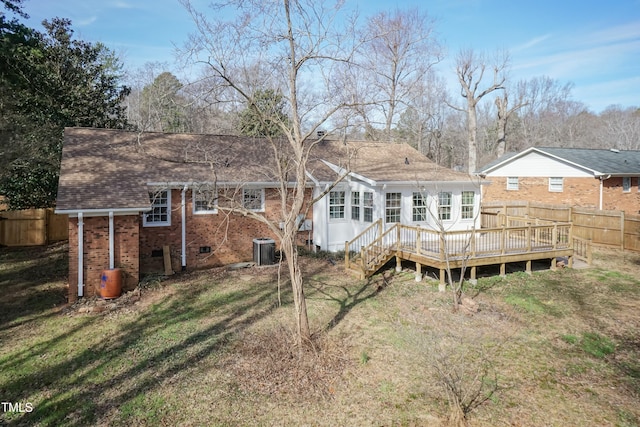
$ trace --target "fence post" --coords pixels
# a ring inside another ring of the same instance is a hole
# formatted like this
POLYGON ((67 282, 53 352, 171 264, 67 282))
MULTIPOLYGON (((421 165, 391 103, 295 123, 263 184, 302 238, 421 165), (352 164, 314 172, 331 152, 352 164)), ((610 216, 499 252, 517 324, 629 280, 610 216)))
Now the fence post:
POLYGON ((620 211, 620 230, 621 228, 620 235, 620 247, 623 251, 625 248, 624 244, 625 236, 625 211, 620 211))
POLYGON ((419 227, 416 231, 416 254, 419 255, 421 254, 421 231, 419 227))
POLYGON ((557 249, 557 244, 558 234, 557 223, 554 223, 552 233, 552 249, 555 250, 557 249))

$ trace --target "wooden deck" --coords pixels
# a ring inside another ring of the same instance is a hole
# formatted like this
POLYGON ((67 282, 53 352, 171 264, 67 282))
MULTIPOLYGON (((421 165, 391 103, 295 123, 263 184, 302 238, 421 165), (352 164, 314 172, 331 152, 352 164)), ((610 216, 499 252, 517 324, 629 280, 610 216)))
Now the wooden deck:
POLYGON ((388 262, 394 258, 398 267, 404 259, 416 263, 416 280, 422 279, 422 267, 426 266, 438 269, 440 273, 440 282, 444 284, 446 269, 470 268, 470 280, 476 281, 476 267, 490 265, 500 265, 500 274, 504 276, 507 263, 526 262, 526 272, 531 272, 531 261, 546 259, 550 261, 550 269, 556 269, 556 258, 567 258, 569 268, 573 265, 576 244, 580 245, 585 242, 575 241, 572 235, 572 224, 546 221, 542 222, 519 218, 514 222, 522 225, 474 230, 443 232, 412 226, 396 224, 384 232, 381 220, 375 223, 350 242, 345 242, 345 268, 355 271, 363 278, 373 275, 388 262))

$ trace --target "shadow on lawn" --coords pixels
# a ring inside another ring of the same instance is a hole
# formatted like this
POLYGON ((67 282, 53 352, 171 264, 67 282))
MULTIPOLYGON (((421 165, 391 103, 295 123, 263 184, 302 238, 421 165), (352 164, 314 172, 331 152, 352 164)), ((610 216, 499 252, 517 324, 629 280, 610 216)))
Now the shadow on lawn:
POLYGON ((66 243, 57 243, 52 245, 40 247, 0 248, 0 301, 0 332, 10 329, 18 325, 40 318, 54 315, 51 309, 66 302, 66 283, 68 264, 68 247, 66 243), (21 321, 15 322, 19 318, 25 318, 21 321))
MULTIPOLYGON (((34 404, 33 412, 8 421, 7 425, 33 424, 82 426, 94 423, 100 415, 131 402, 148 392, 162 388, 164 382, 184 370, 192 368, 204 359, 213 355, 227 344, 230 337, 271 312, 275 306, 277 290, 271 286, 246 285, 242 290, 198 298, 211 287, 200 284, 181 289, 180 293, 156 304, 130 322, 123 324, 114 336, 82 350, 55 364, 36 369, 28 374, 0 385, 3 400, 17 402, 46 390, 45 399, 34 404), (171 335, 163 346, 163 334, 171 335)), ((26 350, 0 365, 0 370, 9 369, 41 354, 59 342, 68 340, 67 345, 81 347, 83 343, 73 336, 78 330, 99 326, 99 322, 110 322, 107 316, 88 317, 86 322, 82 322, 74 329, 42 343, 39 348, 26 350)))

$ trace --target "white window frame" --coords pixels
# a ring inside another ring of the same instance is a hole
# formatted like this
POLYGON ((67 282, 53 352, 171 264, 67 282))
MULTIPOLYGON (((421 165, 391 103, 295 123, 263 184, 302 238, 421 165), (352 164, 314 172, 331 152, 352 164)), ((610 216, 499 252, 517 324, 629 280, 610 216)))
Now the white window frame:
POLYGON ((549 177, 548 187, 548 191, 551 192, 563 192, 564 186, 564 178, 562 177, 549 177))
POLYGON ((519 190, 519 181, 518 177, 507 177, 506 184, 506 189, 511 191, 515 191, 519 190))
POLYGON ((362 212, 362 221, 364 222, 373 223, 374 201, 374 193, 370 191, 363 191, 362 194, 363 211, 362 212))
POLYGON ((420 192, 413 192, 412 197, 412 222, 423 222, 427 221, 427 196, 420 192), (420 202, 419 204, 416 204, 416 200, 420 202), (417 214, 419 219, 417 219, 417 214))
POLYGON ((473 219, 475 215, 475 200, 476 200, 474 191, 461 191, 461 219, 465 220, 466 219, 473 219), (471 203, 465 203, 465 194, 471 194, 472 198, 471 199, 471 203))
POLYGON ((329 192, 329 210, 328 215, 330 221, 338 221, 346 219, 346 192, 343 190, 335 190, 329 192))
POLYGON ((243 208, 255 212, 265 212, 265 188, 243 188, 242 200, 242 204, 243 208), (260 202, 260 206, 257 208, 249 206, 248 205, 249 200, 252 202, 257 200, 258 191, 259 192, 260 202), (251 199, 247 200, 249 196, 251 199))
POLYGON ((626 193, 627 193, 631 191, 631 177, 624 177, 622 178, 622 182, 623 192, 626 193))
POLYGON ((385 223, 400 223, 402 219, 402 192, 386 192, 385 195, 385 223), (392 219, 397 219, 397 221, 393 220, 389 220, 392 219), (389 197, 393 194, 393 198, 389 197))
POLYGON ((439 220, 444 221, 450 221, 453 217, 452 212, 453 196, 452 192, 438 192, 438 216, 439 220), (443 204, 443 195, 447 195, 448 200, 449 204, 443 204), (448 217, 444 218, 446 212, 448 217))
POLYGON ((194 215, 214 214, 218 214, 218 194, 217 190, 203 189, 192 189, 192 210, 194 215), (206 201, 211 199, 211 196, 213 196, 213 209, 197 209, 198 202, 206 201), (197 197, 200 195, 204 195, 204 197, 197 197))
POLYGON ((361 203, 362 199, 361 196, 361 192, 357 191, 351 191, 351 219, 357 221, 361 221, 361 203))
POLYGON ((171 226, 171 189, 164 189, 166 190, 150 191, 149 194, 152 210, 148 212, 143 213, 143 227, 152 227, 171 226), (161 216, 165 214, 167 219, 165 221, 152 219, 155 216, 161 216), (166 192, 166 197, 161 196, 166 192))

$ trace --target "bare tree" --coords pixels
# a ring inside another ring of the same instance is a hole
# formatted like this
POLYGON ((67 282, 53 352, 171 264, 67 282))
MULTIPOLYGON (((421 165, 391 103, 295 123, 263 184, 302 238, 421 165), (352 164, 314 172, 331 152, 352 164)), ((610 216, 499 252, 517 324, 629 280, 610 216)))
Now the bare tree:
POLYGON ((466 109, 454 107, 459 110, 466 111, 467 117, 468 147, 468 173, 473 173, 477 167, 477 114, 476 109, 479 102, 483 97, 494 91, 504 89, 509 59, 507 52, 498 54, 491 65, 485 55, 476 54, 471 48, 459 52, 456 58, 456 72, 461 88, 460 94, 466 101, 466 109), (481 86, 488 67, 492 73, 492 80, 489 85, 481 86))
POLYGON ((188 59, 205 65, 210 76, 221 82, 242 101, 251 103, 253 93, 265 87, 278 89, 282 95, 287 121, 254 103, 254 112, 264 120, 279 126, 282 137, 266 137, 267 141, 276 161, 281 211, 279 221, 268 220, 265 216, 253 215, 256 220, 264 222, 278 239, 282 251, 285 255, 292 287, 296 316, 298 344, 302 344, 311 338, 305 298, 302 273, 298 260, 296 241, 300 214, 308 208, 306 195, 308 178, 307 165, 317 140, 311 141, 320 126, 327 125, 330 118, 345 106, 344 98, 339 96, 340 90, 330 77, 334 69, 348 64, 353 52, 350 35, 353 27, 338 28, 337 19, 341 4, 331 5, 311 0, 271 2, 256 0, 240 0, 212 5, 211 18, 195 8, 190 0, 180 0, 194 21, 196 30, 184 52, 188 59), (235 20, 225 21, 227 16, 235 16, 235 20))
POLYGON ((368 123, 381 121, 383 131, 379 137, 392 141, 392 127, 397 122, 399 115, 408 104, 420 86, 426 84, 423 80, 433 65, 442 59, 442 49, 434 34, 435 21, 417 8, 404 11, 381 12, 368 19, 365 31, 362 37, 364 41, 358 56, 358 61, 364 72, 359 76, 364 83, 366 90, 364 94, 371 103, 371 108, 361 112, 365 114, 364 120, 368 123))

